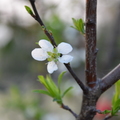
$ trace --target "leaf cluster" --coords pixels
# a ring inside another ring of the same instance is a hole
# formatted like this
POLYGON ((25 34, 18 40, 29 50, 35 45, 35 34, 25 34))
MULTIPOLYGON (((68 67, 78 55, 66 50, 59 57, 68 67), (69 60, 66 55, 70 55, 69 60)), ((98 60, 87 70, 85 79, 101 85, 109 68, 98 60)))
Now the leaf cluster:
POLYGON ((70 26, 73 28, 77 30, 82 34, 84 35, 85 33, 84 25, 84 21, 81 19, 75 20, 77 19, 72 18, 74 26, 70 26))
POLYGON ((65 73, 66 72, 63 72, 59 75, 58 80, 58 86, 57 86, 49 75, 48 76, 47 75, 45 79, 44 76, 41 75, 39 76, 38 77, 40 83, 43 84, 46 89, 47 90, 38 89, 40 90, 34 90, 34 92, 45 94, 53 98, 53 101, 55 101, 59 104, 61 105, 63 103, 62 99, 66 94, 66 93, 72 89, 74 87, 70 87, 68 88, 63 92, 62 93, 60 86, 63 76, 65 73))
POLYGON ((30 119, 31 120, 41 120, 42 116, 46 114, 46 111, 45 110, 38 107, 40 102, 40 100, 36 99, 37 98, 33 96, 31 97, 32 94, 29 95, 29 94, 25 92, 23 94, 17 86, 13 86, 11 87, 10 87, 8 96, 3 103, 3 107, 9 112, 10 111, 14 111, 14 109, 17 113, 17 111, 21 113, 21 115, 23 115, 26 120, 30 119), (29 113, 28 110, 33 111, 32 116, 30 111, 29 113))

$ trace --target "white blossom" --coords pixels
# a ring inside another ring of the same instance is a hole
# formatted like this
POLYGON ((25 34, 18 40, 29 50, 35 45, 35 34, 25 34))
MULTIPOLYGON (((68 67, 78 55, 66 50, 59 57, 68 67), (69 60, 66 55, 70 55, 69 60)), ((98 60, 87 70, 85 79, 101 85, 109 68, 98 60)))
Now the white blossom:
POLYGON ((48 61, 47 67, 47 71, 50 73, 52 73, 58 69, 57 63, 58 61, 62 63, 68 63, 72 61, 73 57, 70 55, 65 55, 71 52, 73 48, 72 47, 70 44, 64 42, 60 43, 55 49, 53 46, 49 41, 43 39, 38 42, 40 43, 38 43, 41 48, 35 48, 31 53, 32 57, 36 60, 39 61, 43 61, 47 59, 48 61))

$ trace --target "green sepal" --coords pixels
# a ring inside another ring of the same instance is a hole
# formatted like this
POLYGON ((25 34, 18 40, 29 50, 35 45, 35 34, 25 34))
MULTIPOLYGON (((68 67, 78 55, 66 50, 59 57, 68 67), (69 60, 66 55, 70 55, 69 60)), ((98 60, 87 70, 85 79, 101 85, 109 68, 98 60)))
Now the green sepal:
POLYGON ((55 47, 53 50, 54 53, 59 54, 61 53, 58 53, 58 51, 55 47))
POLYGON ((37 43, 36 41, 35 44, 39 45, 38 41, 37 43))
POLYGON ((51 62, 51 61, 55 60, 51 57, 46 59, 48 60, 47 61, 51 62))
POLYGON ((34 16, 34 15, 30 7, 26 6, 25 7, 26 11, 32 16, 34 16))
POLYGON ((47 53, 49 56, 53 56, 55 54, 53 53, 48 51, 47 53))

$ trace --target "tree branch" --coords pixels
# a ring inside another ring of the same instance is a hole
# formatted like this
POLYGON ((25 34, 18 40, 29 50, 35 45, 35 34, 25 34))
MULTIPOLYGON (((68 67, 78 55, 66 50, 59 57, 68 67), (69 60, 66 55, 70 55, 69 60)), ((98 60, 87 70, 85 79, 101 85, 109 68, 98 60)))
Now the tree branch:
POLYGON ((70 66, 70 64, 64 64, 73 77, 76 81, 83 91, 84 94, 87 94, 88 92, 88 88, 83 84, 81 80, 79 80, 79 79, 74 72, 70 66))
POLYGON ((85 41, 86 45, 85 44, 86 48, 86 72, 85 70, 86 74, 86 84, 91 88, 93 88, 96 84, 97 77, 96 76, 96 57, 98 50, 96 48, 96 14, 97 4, 97 0, 86 0, 86 33, 85 35, 86 39, 86 43, 85 41))
POLYGON ((120 64, 118 64, 114 69, 105 76, 103 77, 101 83, 100 81, 100 85, 102 92, 103 92, 107 90, 109 88, 116 82, 119 80, 120 80, 120 64))
MULTIPOLYGON (((111 114, 106 115, 108 116, 104 116, 106 117, 102 120, 107 120, 113 117, 112 115, 111 117, 111 114)), ((103 112, 99 110, 96 110, 97 113, 102 114, 103 114, 103 112)))
POLYGON ((107 120, 113 117, 114 116, 109 115, 107 116, 102 120, 107 120))
MULTIPOLYGON (((29 0, 32 6, 33 10, 35 14, 36 15, 32 16, 43 28, 43 30, 46 35, 49 39, 54 47, 57 47, 57 44, 56 44, 54 39, 51 33, 49 32, 44 24, 41 19, 37 11, 35 4, 35 0, 29 0)), ((87 93, 87 87, 85 87, 85 86, 82 82, 76 75, 73 71, 69 64, 64 64, 75 80, 76 81, 83 91, 83 93, 87 93)))
POLYGON ((75 118, 79 117, 78 116, 77 114, 72 111, 69 107, 63 104, 61 106, 63 109, 67 110, 71 113, 72 113, 75 118))
POLYGON ((56 44, 54 39, 50 32, 46 29, 46 27, 40 17, 37 11, 35 4, 35 0, 29 0, 33 9, 33 10, 35 14, 34 18, 42 27, 44 32, 51 42, 54 47, 57 47, 57 44, 56 44))

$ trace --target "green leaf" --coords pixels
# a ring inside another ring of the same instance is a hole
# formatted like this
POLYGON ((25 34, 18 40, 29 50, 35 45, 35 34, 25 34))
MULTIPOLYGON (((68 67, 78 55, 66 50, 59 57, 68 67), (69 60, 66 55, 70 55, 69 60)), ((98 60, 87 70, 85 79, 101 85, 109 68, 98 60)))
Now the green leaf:
POLYGON ((119 100, 120 98, 120 91, 119 93, 120 89, 120 80, 118 80, 115 84, 115 92, 114 96, 112 100, 112 105, 114 105, 118 98, 119 100))
POLYGON ((65 71, 61 73, 58 78, 58 88, 60 88, 60 85, 63 77, 66 72, 67 71, 65 71))
POLYGON ((116 101, 113 105, 113 110, 114 110, 119 107, 120 107, 120 99, 116 100, 116 101))
POLYGON ((62 99, 64 97, 66 93, 70 91, 73 87, 68 87, 70 88, 66 89, 62 95, 62 99))
POLYGON ((58 88, 54 82, 53 81, 51 77, 49 76, 47 76, 47 81, 50 89, 49 89, 51 92, 52 93, 56 96, 60 93, 59 92, 58 88))
POLYGON ((60 97, 58 88, 53 81, 50 76, 46 76, 46 80, 43 76, 38 76, 39 80, 45 87, 49 92, 50 93, 52 97, 57 97, 58 99, 59 95, 60 97))
POLYGON ((112 111, 111 114, 112 116, 116 116, 118 112, 120 109, 120 99, 118 99, 114 104, 112 107, 112 111))
POLYGON ((26 11, 32 16, 34 16, 34 15, 30 7, 26 6, 25 7, 26 11))
POLYGON ((39 81, 40 81, 51 94, 54 94, 50 91, 52 91, 50 86, 49 85, 48 80, 43 77, 45 76, 38 76, 39 81))
POLYGON ((73 23, 76 27, 77 25, 77 20, 73 18, 72 17, 73 23))
POLYGON ((112 100, 112 109, 111 114, 112 116, 116 116, 118 112, 120 109, 120 80, 118 80, 115 84, 115 93, 112 100))
POLYGON ((48 91, 42 90, 33 90, 33 92, 45 94, 51 97, 52 97, 50 93, 48 91))
POLYGON ((81 31, 84 35, 85 34, 84 25, 84 21, 81 19, 80 18, 81 24, 81 31))
POLYGON ((48 84, 47 86, 46 79, 45 80, 44 76, 40 75, 38 76, 39 82, 41 82, 46 88, 47 90, 48 88, 48 84))
POLYGON ((73 28, 79 31, 80 31, 80 33, 84 35, 85 34, 84 25, 84 21, 81 19, 75 20, 77 19, 72 18, 74 26, 70 26, 73 28))
POLYGON ((114 96, 112 100, 112 105, 114 106, 118 100, 119 98, 120 100, 120 80, 118 80, 115 84, 115 92, 114 96))
POLYGON ((102 114, 106 114, 111 113, 111 110, 106 110, 102 112, 102 114))
POLYGON ((120 80, 118 80, 115 84, 115 92, 116 90, 117 99, 119 99, 120 95, 120 80))

